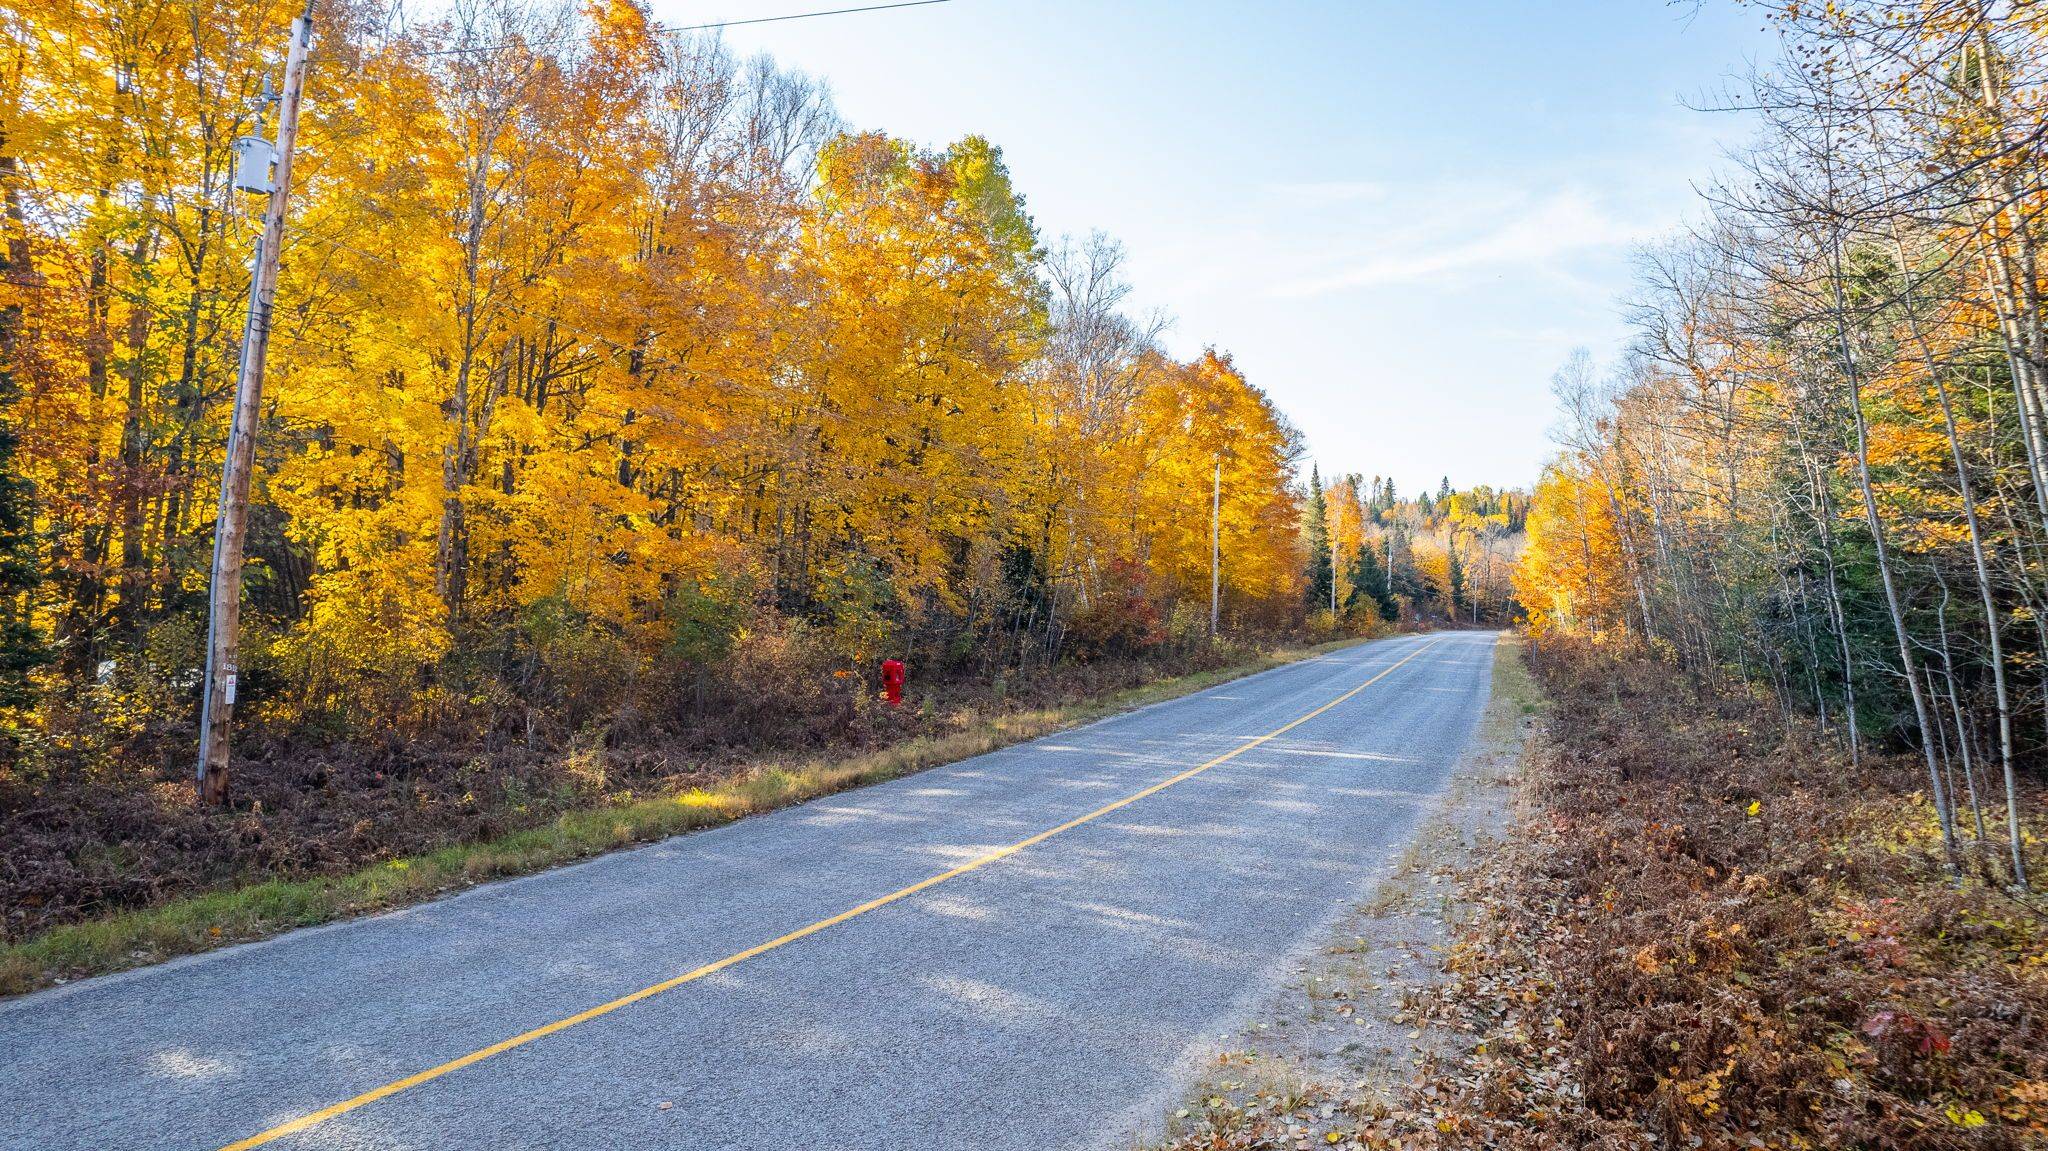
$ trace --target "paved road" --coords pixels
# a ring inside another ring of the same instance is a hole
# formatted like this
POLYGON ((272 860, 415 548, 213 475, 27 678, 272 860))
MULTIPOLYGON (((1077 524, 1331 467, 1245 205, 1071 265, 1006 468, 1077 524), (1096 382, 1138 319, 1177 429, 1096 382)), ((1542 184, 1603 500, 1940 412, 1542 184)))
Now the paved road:
POLYGON ((13 1151, 222 1148, 475 1149, 1030 1149, 1123 1147, 1158 1118, 1189 1061, 1256 1000, 1378 864, 1397 854, 1454 765, 1488 696, 1493 635, 1456 633, 1364 645, 920 775, 411 909, 41 993, 0 1006, 0 1147, 13 1151), (538 1037, 530 1033, 794 933, 799 937, 538 1037), (296 1132, 275 1129, 339 1103, 348 1108, 296 1132), (978 861, 1094 812, 1102 813, 977 866, 978 861), (520 1036, 526 1041, 451 1069, 446 1065, 520 1036), (956 868, 957 875, 884 899, 956 868))

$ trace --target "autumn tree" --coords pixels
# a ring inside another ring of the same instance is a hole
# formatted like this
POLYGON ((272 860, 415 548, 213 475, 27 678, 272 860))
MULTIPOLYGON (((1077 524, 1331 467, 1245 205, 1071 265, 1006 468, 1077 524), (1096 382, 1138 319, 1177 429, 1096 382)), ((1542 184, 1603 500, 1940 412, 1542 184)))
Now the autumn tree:
POLYGON ((2024 885, 2029 867, 2019 826, 2020 780, 2048 746, 2048 644, 2042 562, 2048 543, 2037 204, 2046 53, 2039 14, 2023 7, 1968 3, 1923 6, 1875 2, 1768 8, 1786 50, 1780 65, 1749 76, 1742 98, 1760 114, 1761 138, 1743 157, 1742 178, 1714 187, 1702 228, 1642 253, 1630 348, 1605 380, 1580 356, 1561 373, 1562 453, 1538 490, 1517 585, 1535 625, 1603 632, 1665 650, 1695 676, 1755 681, 1790 710, 1807 708, 1855 756, 1874 737, 1908 741, 1925 769, 1929 817, 1956 862, 2024 885))
MULTIPOLYGON (((1180 362, 1157 345, 1163 319, 1132 312, 1115 241, 1042 238, 995 142, 972 136, 938 147, 844 126, 823 83, 705 37, 660 30, 633 1, 463 0, 410 23, 361 5, 323 11, 311 68, 252 497, 242 719, 280 740, 417 735, 561 742, 622 714, 701 720, 707 685, 757 674, 792 692, 821 680, 850 692, 885 652, 948 675, 1054 662, 1075 651, 1083 613, 1156 619, 1110 645, 1131 656, 1155 633, 1206 645, 1210 483, 1222 464, 1223 601, 1232 631, 1297 629, 1306 614, 1298 435, 1222 351, 1180 362)), ((0 363, 17 394, 0 422, 18 435, 0 505, 9 668, 28 663, 42 634, 56 660, 33 716, 96 734, 46 744, 118 757, 117 731, 174 741, 189 717, 216 486, 240 340, 255 201, 227 186, 234 137, 266 131, 263 93, 293 9, 267 0, 224 0, 195 9, 155 2, 13 9, 0 22, 0 180, 7 192, 0 363)))

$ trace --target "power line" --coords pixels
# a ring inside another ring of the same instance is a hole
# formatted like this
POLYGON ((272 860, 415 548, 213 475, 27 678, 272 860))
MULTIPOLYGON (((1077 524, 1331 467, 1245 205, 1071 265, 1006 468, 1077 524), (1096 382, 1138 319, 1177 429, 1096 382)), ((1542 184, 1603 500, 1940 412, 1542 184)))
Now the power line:
MULTIPOLYGON (((771 23, 917 7, 946 3, 951 0, 898 0, 898 2, 704 23, 684 26, 655 25, 649 30, 656 35, 669 36, 692 32, 771 23)), ((492 45, 481 45, 420 51, 417 55, 428 56, 453 55, 504 50, 521 47, 538 47, 589 39, 588 35, 578 35, 531 41, 513 41, 492 45)))
POLYGON ((915 7, 949 2, 949 0, 903 0, 901 2, 798 13, 701 24, 692 26, 665 27, 657 26, 658 30, 663 34, 788 21, 817 17, 853 14, 892 9, 915 7))

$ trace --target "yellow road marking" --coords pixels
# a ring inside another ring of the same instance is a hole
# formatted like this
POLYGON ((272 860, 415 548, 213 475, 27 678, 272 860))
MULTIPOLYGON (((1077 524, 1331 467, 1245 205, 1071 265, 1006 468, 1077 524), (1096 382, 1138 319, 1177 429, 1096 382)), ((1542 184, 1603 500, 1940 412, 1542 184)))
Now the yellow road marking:
POLYGON ((906 887, 670 979, 515 1036, 387 1084, 222 1147, 218 1151, 246 1151, 311 1128, 329 1120, 489 1058, 668 991, 898 901, 995 862, 1155 794, 1235 758, 1348 701, 1441 641, 1433 638, 1361 684, 1284 725, 1205 762, 1105 806, 906 887))

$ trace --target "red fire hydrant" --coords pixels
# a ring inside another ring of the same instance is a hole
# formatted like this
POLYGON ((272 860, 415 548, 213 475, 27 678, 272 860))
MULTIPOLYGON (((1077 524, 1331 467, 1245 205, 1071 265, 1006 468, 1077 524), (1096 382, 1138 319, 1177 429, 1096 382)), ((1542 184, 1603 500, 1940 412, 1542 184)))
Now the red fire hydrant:
POLYGON ((881 667, 883 688, 882 693, 885 704, 891 707, 900 706, 907 672, 906 666, 902 661, 891 658, 883 661, 881 667))

